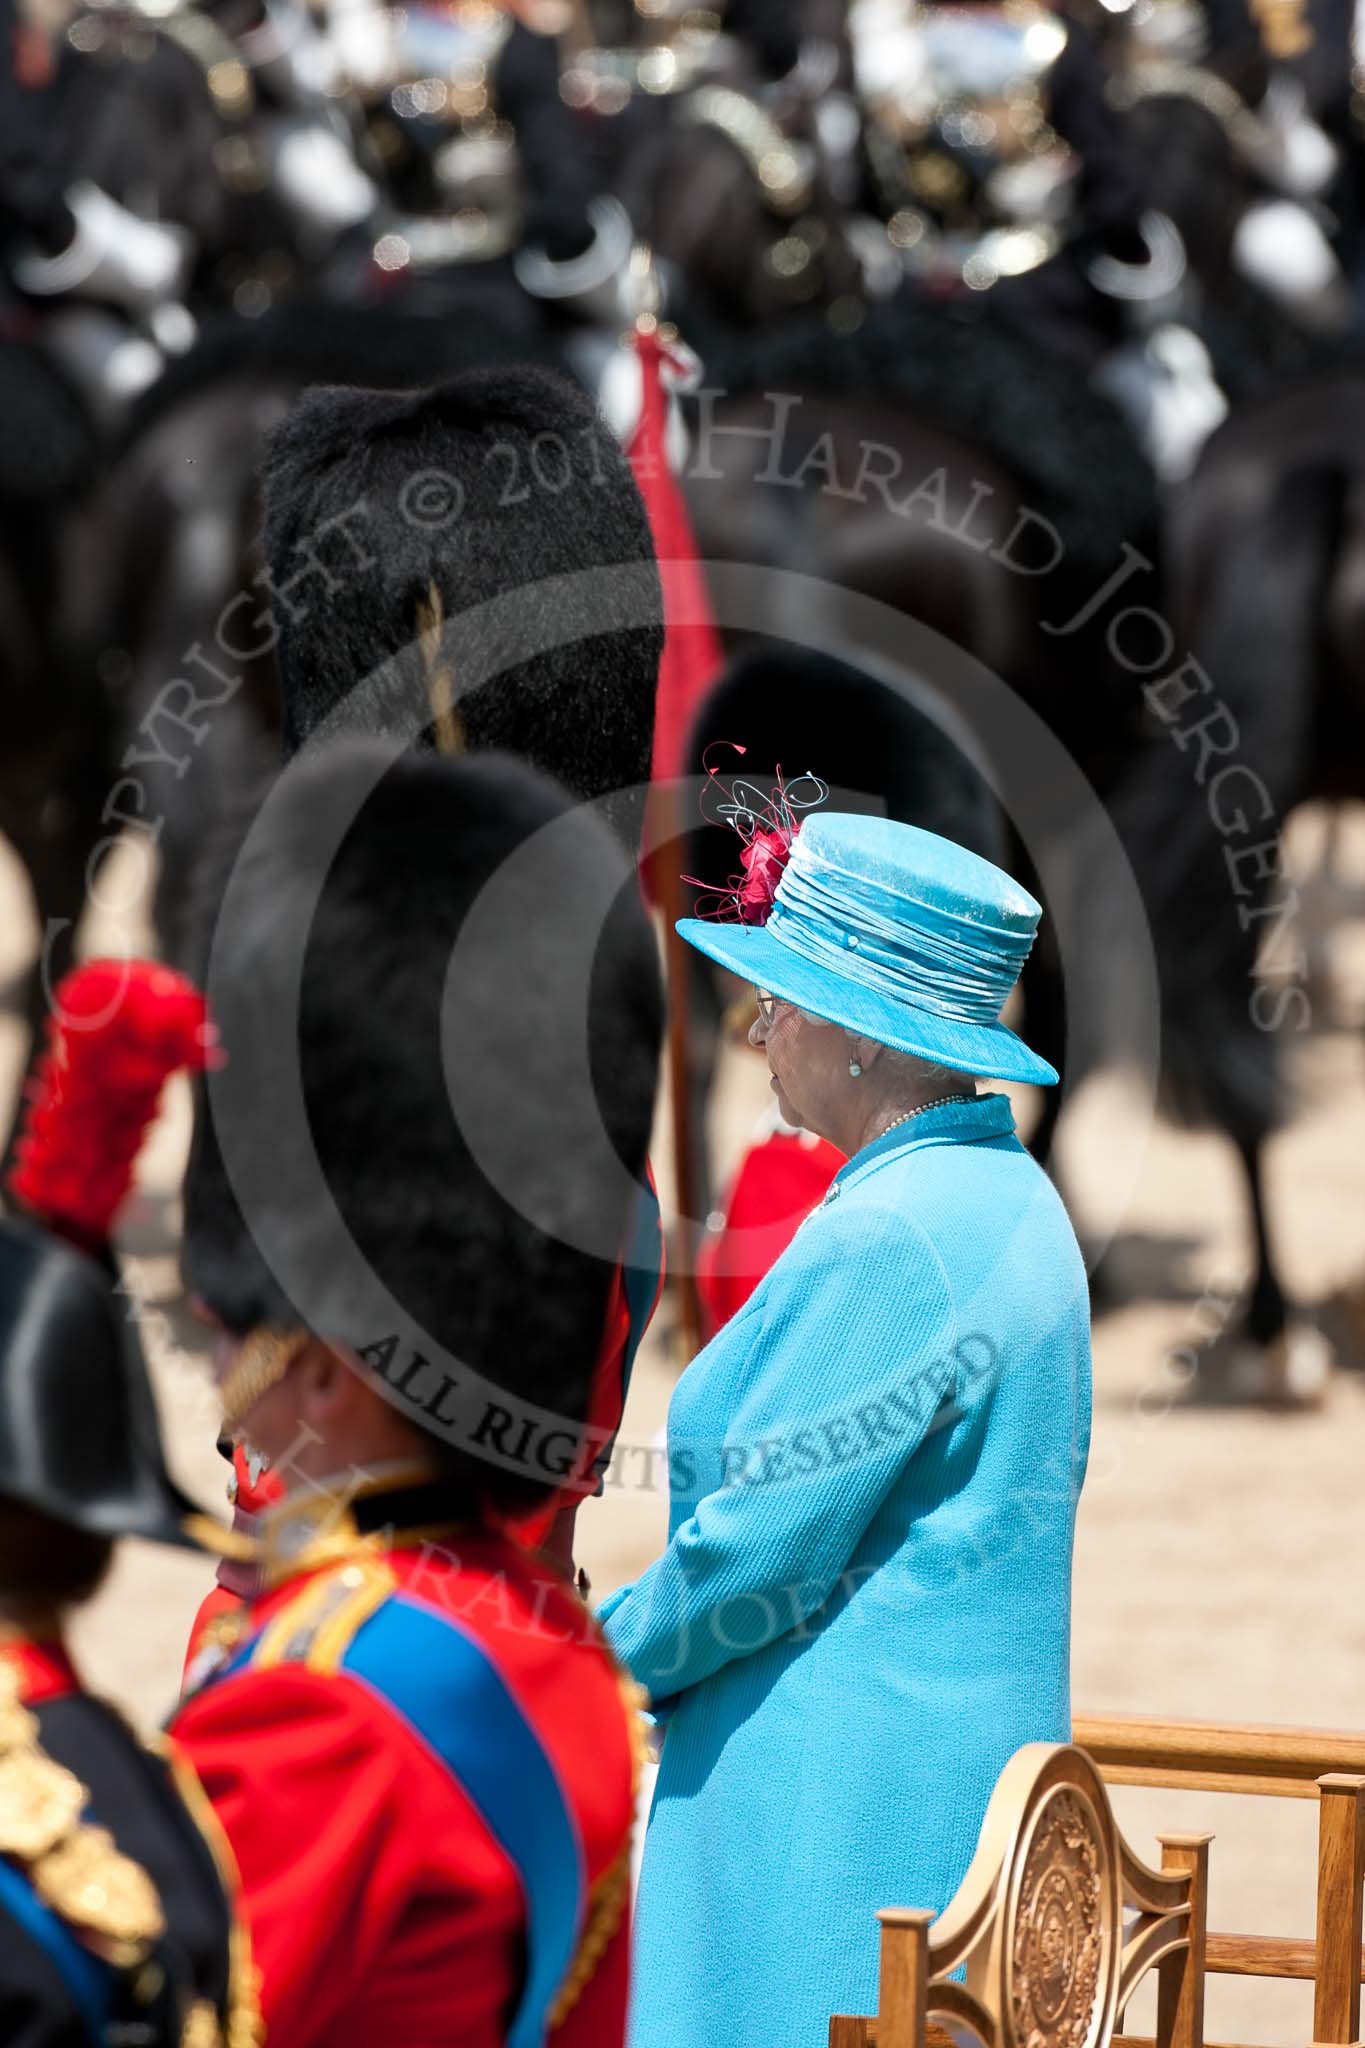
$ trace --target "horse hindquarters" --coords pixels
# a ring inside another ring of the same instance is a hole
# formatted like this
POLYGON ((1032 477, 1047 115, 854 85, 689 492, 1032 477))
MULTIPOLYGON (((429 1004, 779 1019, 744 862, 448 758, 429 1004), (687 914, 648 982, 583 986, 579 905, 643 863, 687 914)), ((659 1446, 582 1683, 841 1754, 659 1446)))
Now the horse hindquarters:
POLYGON ((1290 812, 1311 793, 1321 607, 1338 541, 1341 499, 1340 473, 1324 466, 1299 469, 1271 483, 1256 510, 1215 537, 1190 617, 1193 657, 1146 692, 1160 732, 1114 799, 1114 817, 1135 869, 1150 918, 1161 984, 1164 1086, 1179 1115, 1222 1130, 1236 1146, 1249 1174, 1258 1268, 1249 1314, 1250 1333, 1262 1344, 1280 1335, 1286 1308, 1270 1259, 1260 1179, 1260 1149, 1283 1108, 1282 1038, 1309 1021, 1292 934, 1294 897, 1281 868, 1280 836, 1290 812))

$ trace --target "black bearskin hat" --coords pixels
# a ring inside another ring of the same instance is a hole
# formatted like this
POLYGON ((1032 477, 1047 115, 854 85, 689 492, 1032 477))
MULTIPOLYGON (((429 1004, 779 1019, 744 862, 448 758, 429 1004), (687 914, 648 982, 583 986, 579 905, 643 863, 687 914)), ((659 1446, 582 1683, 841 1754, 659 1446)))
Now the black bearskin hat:
MULTIPOLYGON (((997 863, 1004 859, 1005 845, 998 807, 980 768, 967 725, 913 678, 884 671, 852 648, 848 658, 777 641, 757 643, 732 660, 699 709, 686 747, 688 769, 697 776, 712 768, 726 785, 738 778, 768 791, 780 772, 789 781, 811 773, 829 785, 835 809, 873 810, 942 835, 997 863)), ((734 831, 710 821, 695 830, 688 851, 689 873, 711 890, 723 890, 737 863, 734 831)))
POLYGON ((509 758, 414 755, 376 741, 345 740, 303 756, 286 769, 246 837, 224 896, 209 961, 208 995, 227 1061, 200 1086, 186 1187, 184 1260, 188 1284, 232 1332, 306 1327, 361 1357, 400 1411, 427 1431, 471 1504, 519 1507, 537 1502, 564 1473, 559 1450, 509 1471, 482 1428, 491 1410, 529 1412, 582 1421, 604 1327, 610 1282, 646 1158, 657 1074, 663 1007, 654 938, 627 859, 614 834, 535 771, 509 758))
POLYGON ((624 453, 583 392, 552 372, 520 368, 471 372, 433 389, 400 393, 323 386, 307 392, 271 436, 263 471, 264 543, 283 700, 283 737, 287 756, 320 730, 442 737, 433 690, 447 689, 457 734, 446 746, 517 753, 587 800, 643 784, 649 776, 663 606, 648 519, 624 453), (575 582, 594 569, 617 574, 575 582))
POLYGON ((93 1536, 110 1539, 129 1534, 184 1545, 207 1519, 169 1476, 164 1463, 151 1389, 128 1307, 117 1297, 109 1270, 28 1220, 0 1221, 0 1496, 93 1536))

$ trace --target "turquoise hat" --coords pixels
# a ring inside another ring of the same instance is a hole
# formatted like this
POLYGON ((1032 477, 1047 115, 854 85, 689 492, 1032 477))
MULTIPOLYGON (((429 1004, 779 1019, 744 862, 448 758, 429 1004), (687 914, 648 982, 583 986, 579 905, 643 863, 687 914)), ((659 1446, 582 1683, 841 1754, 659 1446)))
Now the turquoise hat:
POLYGON ((985 1077, 1053 1085, 1058 1073, 1000 1022, 1000 1013, 1031 948, 1041 914, 1040 905, 1005 872, 946 838, 894 820, 824 811, 801 824, 765 923, 727 923, 699 917, 680 921, 676 929, 689 944, 730 971, 802 1009, 891 1048, 958 1071, 985 1077))

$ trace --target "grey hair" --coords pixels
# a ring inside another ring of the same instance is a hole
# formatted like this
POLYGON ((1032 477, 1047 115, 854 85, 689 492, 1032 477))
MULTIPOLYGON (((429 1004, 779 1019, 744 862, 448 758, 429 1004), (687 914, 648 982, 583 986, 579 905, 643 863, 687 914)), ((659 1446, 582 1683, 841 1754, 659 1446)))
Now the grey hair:
MULTIPOLYGON (((979 1077, 914 1055, 882 1045, 882 1068, 887 1079, 894 1078, 906 1087, 932 1085, 948 1091, 960 1086, 973 1088, 979 1077)), ((799 1014, 808 1022, 819 1027, 830 1027, 844 1031, 851 1042, 857 1038, 873 1036, 855 1032, 846 1025, 837 1025, 831 1020, 802 1009, 799 1014)))
POLYGON ((947 1091, 961 1085, 972 1087, 977 1078, 945 1065, 883 1046, 882 1065, 886 1071, 909 1086, 931 1085, 947 1091))

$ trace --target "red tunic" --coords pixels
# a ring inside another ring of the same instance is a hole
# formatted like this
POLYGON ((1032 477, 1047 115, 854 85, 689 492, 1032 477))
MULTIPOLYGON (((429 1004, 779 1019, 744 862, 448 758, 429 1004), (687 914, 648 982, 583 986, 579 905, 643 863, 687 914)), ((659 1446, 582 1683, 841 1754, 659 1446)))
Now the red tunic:
MULTIPOLYGON (((271 2048, 500 2048, 521 1987, 524 1915, 518 1874, 453 1775, 385 1700, 348 1675, 292 1661, 233 1674, 208 1685, 181 1708, 173 1727, 218 1811, 236 1855, 271 2048)), ((460 1531, 447 1538, 460 1554, 434 1544, 373 1552, 425 1606, 448 1612, 490 1653, 556 1771, 582 1840, 591 1902, 621 1896, 620 1912, 600 1908, 609 1938, 578 1999, 551 2036, 557 2048, 619 2048, 625 2035, 629 1929, 623 1884, 604 1883, 627 1857, 634 1802, 633 1736, 620 1676, 581 1603, 510 1540, 490 1533, 460 1531)), ((263 1626, 296 1598, 317 1572, 293 1578, 255 1604, 251 1624, 263 1626)))
POLYGON ((69 1697, 80 1690, 80 1684, 64 1643, 56 1637, 39 1640, 18 1636, 0 1645, 0 1652, 18 1673, 20 1702, 26 1706, 34 1706, 69 1697))
POLYGON ((798 1227, 821 1201, 845 1158, 832 1144, 809 1133, 778 1129, 753 1144, 742 1159, 726 1198, 723 1229, 704 1238, 698 1265, 698 1283, 708 1340, 747 1300, 792 1239, 798 1227))

